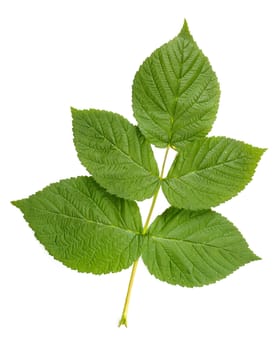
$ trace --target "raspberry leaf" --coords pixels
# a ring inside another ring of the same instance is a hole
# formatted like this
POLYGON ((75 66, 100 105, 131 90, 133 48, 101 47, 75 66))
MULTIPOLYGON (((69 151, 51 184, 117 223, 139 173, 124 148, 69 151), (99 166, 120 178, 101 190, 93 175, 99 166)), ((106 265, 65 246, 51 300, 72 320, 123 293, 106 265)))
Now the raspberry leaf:
POLYGON ((211 210, 199 211, 191 211, 173 208, 170 208, 161 215, 158 216, 149 229, 144 246, 142 257, 144 262, 151 274, 163 281, 170 283, 188 287, 201 286, 213 283, 224 278, 243 265, 249 262, 260 259, 249 249, 247 244, 235 226, 225 218, 219 214, 211 210))
POLYGON ((190 209, 194 210, 205 209, 216 206, 238 194, 251 180, 257 165, 265 149, 254 147, 243 142, 223 137, 211 137, 198 140, 188 144, 179 152, 168 174, 167 178, 163 180, 162 187, 165 195, 171 205, 180 208, 190 209))
POLYGON ((26 199, 13 202, 23 213, 25 219, 34 231, 36 237, 53 257, 69 267, 82 272, 90 272, 97 274, 117 272, 130 266, 140 256, 143 238, 141 218, 138 207, 134 202, 118 198, 109 194, 103 189, 90 177, 77 177, 52 184, 26 199))
POLYGON ((73 121, 74 143, 77 150, 80 161, 94 177, 96 181, 110 193, 126 199, 137 200, 143 200, 152 196, 159 186, 159 171, 150 145, 145 139, 137 127, 130 124, 128 120, 117 114, 110 112, 92 109, 88 110, 77 110, 73 108, 72 111, 73 121))
POLYGON ((236 227, 224 217, 210 209, 238 194, 251 180, 264 149, 254 147, 243 142, 223 137, 206 137, 214 122, 218 108, 220 93, 218 80, 207 58, 195 43, 186 21, 179 35, 155 51, 143 63, 135 76, 132 91, 132 106, 138 126, 133 125, 119 114, 102 110, 79 110, 72 108, 74 143, 80 160, 93 177, 82 176, 65 180, 52 184, 28 198, 13 202, 21 211, 38 239, 52 256, 67 266, 78 271, 99 274, 117 272, 133 265, 124 306, 119 325, 127 325, 128 306, 140 255, 149 270, 156 278, 174 284, 189 287, 208 285, 224 278, 243 265, 259 258, 252 252, 236 227), (149 226, 161 187, 171 206, 149 226), (138 206, 133 200, 141 201, 153 197, 143 225, 138 206), (150 144, 166 148, 160 172, 150 144), (175 149, 178 153, 166 177, 165 172, 170 149, 175 149))
POLYGON ((146 59, 139 69, 134 79, 132 96, 134 115, 142 132, 149 141, 159 147, 171 146, 176 147, 182 146, 187 141, 191 141, 204 136, 210 131, 215 119, 218 108, 220 92, 217 78, 207 58, 198 47, 193 39, 186 22, 178 36, 152 53, 150 57, 146 59))

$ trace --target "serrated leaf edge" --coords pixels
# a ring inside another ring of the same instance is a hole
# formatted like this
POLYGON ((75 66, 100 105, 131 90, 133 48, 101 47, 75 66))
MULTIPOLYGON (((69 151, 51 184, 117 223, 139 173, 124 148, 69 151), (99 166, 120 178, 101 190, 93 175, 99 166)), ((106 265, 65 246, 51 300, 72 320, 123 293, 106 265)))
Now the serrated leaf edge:
MULTIPOLYGON (((221 91, 219 81, 217 75, 210 62, 208 58, 200 48, 197 44, 190 32, 188 24, 186 20, 185 20, 182 28, 178 35, 173 38, 160 46, 153 51, 150 55, 143 60, 135 74, 131 87, 132 94, 131 95, 131 105, 133 112, 134 117, 138 124, 137 124, 140 131, 147 141, 150 142, 146 137, 142 127, 139 123, 134 112, 133 101, 134 89, 133 89, 138 72, 143 67, 147 60, 152 59, 150 58, 165 46, 174 41, 178 39, 185 39, 190 40, 196 45, 198 49, 203 55, 207 61, 212 71, 216 78, 218 85, 218 93, 219 97, 218 102, 216 108, 216 114, 214 119, 210 128, 204 136, 198 137, 191 141, 187 140, 182 141, 184 144, 188 142, 192 142, 198 139, 204 138, 212 129, 215 121, 217 117, 220 101, 221 91)), ((166 141, 155 143, 154 145, 159 148, 163 148, 170 147, 176 150, 181 146, 178 146, 178 142, 172 143, 172 136, 167 143, 166 141)), ((153 135, 153 130, 149 132, 153 135)), ((156 124, 153 119, 150 120, 156 124)), ((171 131, 173 127, 173 123, 172 122, 171 131)), ((158 124, 156 125, 159 127, 161 126, 158 124)))
MULTIPOLYGON (((223 136, 210 136, 208 137, 204 137, 188 143, 189 144, 193 142, 198 142, 204 139, 212 139, 225 138, 226 140, 230 140, 240 142, 246 146, 250 147, 254 150, 255 150, 258 156, 254 170, 245 186, 234 195, 230 198, 214 206, 212 206, 204 208, 205 207, 194 209, 190 209, 182 207, 176 207, 170 203, 171 207, 174 207, 178 209, 182 209, 194 211, 207 210, 211 208, 215 208, 222 204, 223 204, 233 199, 233 198, 238 196, 252 181, 256 173, 257 167, 264 153, 268 150, 267 148, 263 148, 257 147, 243 141, 237 140, 229 137, 223 136)), ((176 159, 183 150, 183 148, 175 148, 178 153, 175 158, 173 163, 167 175, 163 180, 162 178, 162 182, 165 182, 169 187, 171 186, 167 184, 166 180, 168 180, 169 173, 171 172, 172 168, 175 163, 176 159)), ((176 177, 174 177, 169 178, 172 179, 176 177)), ((204 169, 200 169, 198 170, 202 170, 204 169)), ((164 196, 165 194, 163 190, 164 196)))
MULTIPOLYGON (((75 129, 74 125, 74 121, 75 115, 72 113, 77 112, 84 112, 93 111, 97 112, 110 113, 119 117, 128 122, 131 126, 135 128, 137 133, 139 132, 143 138, 144 138, 146 143, 151 147, 151 150, 154 158, 155 160, 155 158, 153 150, 151 146, 151 144, 146 138, 141 131, 138 125, 133 124, 127 119, 120 114, 115 112, 99 109, 97 109, 93 108, 80 110, 73 107, 71 107, 72 122, 73 138, 73 142, 77 155, 78 159, 81 164, 93 178, 99 186, 103 188, 108 194, 115 196, 122 199, 134 201, 132 198, 125 196, 121 197, 119 196, 113 191, 104 187, 97 181, 96 176, 89 171, 86 166, 82 161, 76 146, 74 129, 75 129)), ((160 180, 158 164, 157 165, 156 159, 155 162, 157 166, 157 175, 154 174, 149 170, 144 167, 140 164, 133 161, 135 163, 140 167, 147 171, 147 173, 151 176, 155 178, 155 186, 157 182, 157 186, 155 192, 160 186, 160 180)), ((138 199, 138 201, 142 201, 150 198, 154 195, 149 196, 151 197, 146 197, 142 199, 138 199)))
MULTIPOLYGON (((186 210, 192 212, 203 212, 210 211, 217 214, 221 217, 230 222, 231 225, 238 231, 250 252, 251 252, 254 258, 255 259, 250 259, 250 260, 241 264, 234 269, 229 273, 222 278, 217 278, 215 282, 204 283, 200 285, 193 286, 187 285, 182 285, 178 283, 167 282, 167 281, 161 278, 157 277, 153 274, 145 263, 142 258, 142 260, 148 271, 154 278, 171 285, 177 285, 182 287, 193 288, 200 288, 206 286, 212 285, 226 278, 242 267, 254 261, 263 260, 258 256, 250 249, 249 245, 244 237, 236 226, 222 214, 214 210, 210 209, 200 210, 195 211, 184 209, 180 209, 172 206, 168 208, 161 214, 159 214, 151 224, 148 229, 147 234, 144 239, 149 239, 149 237, 155 237, 157 240, 157 236, 150 235, 150 231, 151 227, 157 219, 164 215, 169 211, 174 209, 178 210, 186 210)), ((235 254, 235 251, 232 251, 233 254, 235 254)), ((145 240, 144 243, 145 245, 145 240)), ((142 253, 141 256, 142 257, 142 253)))
MULTIPOLYGON (((23 213, 23 217, 28 226, 34 234, 35 237, 42 247, 46 253, 52 257, 56 261, 66 267, 75 272, 88 274, 99 275, 106 275, 112 273, 117 273, 129 268, 132 264, 132 262, 126 267, 119 269, 121 270, 106 272, 100 272, 100 273, 92 271, 93 272, 82 271, 77 268, 73 268, 62 261, 58 259, 46 249, 45 245, 41 242, 31 224, 26 218, 25 214, 20 207, 19 203, 24 201, 35 195, 42 193, 46 189, 53 185, 57 185, 64 181, 70 180, 74 180, 80 178, 92 178, 101 189, 109 195, 118 198, 119 200, 123 200, 133 202, 135 202, 139 211, 139 208, 136 202, 131 200, 121 198, 107 192, 103 187, 98 184, 92 176, 77 176, 59 180, 59 181, 52 183, 46 186, 42 189, 37 191, 31 195, 25 198, 18 200, 14 200, 9 202, 23 213)), ((136 234, 132 237, 132 241, 137 235, 138 241, 138 245, 141 244, 143 246, 144 241, 141 229, 140 232, 134 231, 128 231, 136 234), (140 242, 140 236, 142 241, 140 242)), ((137 259, 141 256, 142 252, 142 248, 141 247, 140 253, 137 259)), ((109 225, 104 225, 107 226, 109 225)))

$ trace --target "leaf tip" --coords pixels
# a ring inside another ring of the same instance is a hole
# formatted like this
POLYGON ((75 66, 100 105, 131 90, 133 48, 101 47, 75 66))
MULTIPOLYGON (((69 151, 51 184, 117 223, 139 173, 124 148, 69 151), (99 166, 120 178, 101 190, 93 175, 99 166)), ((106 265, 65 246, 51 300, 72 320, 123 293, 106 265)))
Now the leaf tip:
POLYGON ((249 252, 247 256, 246 255, 246 260, 245 264, 255 261, 258 261, 263 259, 257 255, 249 248, 248 247, 249 252))
POLYGON ((75 108, 71 106, 70 108, 72 115, 78 110, 76 109, 75 108))
POLYGON ((19 208, 19 202, 21 201, 17 200, 12 201, 10 203, 14 206, 18 208, 19 208))
POLYGON ((263 155, 268 149, 269 148, 260 148, 261 154, 263 155))
POLYGON ((192 38, 189 28, 188 24, 186 19, 184 19, 183 27, 182 28, 178 36, 181 37, 190 37, 192 38))
POLYGON ((261 159, 263 155, 267 150, 267 148, 254 147, 254 151, 255 150, 254 154, 257 158, 257 162, 259 162, 261 159))
POLYGON ((258 261, 263 259, 255 254, 253 254, 254 256, 253 257, 253 261, 258 261))
POLYGON ((22 200, 15 200, 10 202, 10 203, 24 213, 24 209, 25 199, 20 199, 22 200))

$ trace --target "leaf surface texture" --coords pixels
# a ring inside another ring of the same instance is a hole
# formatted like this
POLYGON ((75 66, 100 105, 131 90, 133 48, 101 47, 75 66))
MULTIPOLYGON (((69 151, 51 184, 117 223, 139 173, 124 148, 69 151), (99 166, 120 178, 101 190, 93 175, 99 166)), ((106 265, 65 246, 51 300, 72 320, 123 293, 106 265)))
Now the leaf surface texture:
POLYGON ((113 272, 117 272, 130 266, 139 256, 141 252, 143 237, 140 233, 142 232, 142 225, 139 210, 135 202, 122 199, 110 195, 103 189, 90 177, 79 177, 61 181, 47 187, 26 199, 20 200, 12 203, 22 211, 26 220, 34 231, 37 238, 45 247, 50 254, 67 266, 82 272, 91 272, 98 274, 113 272))
POLYGON ((143 200, 152 196, 159 186, 159 174, 157 165, 150 145, 145 139, 137 127, 132 125, 120 115, 110 112, 91 109, 80 111, 72 108, 73 121, 74 141, 80 161, 94 177, 97 182, 111 193, 123 198, 134 200, 143 200))
POLYGON ((170 204, 175 207, 196 210, 201 209, 205 209, 216 206, 225 201, 230 199, 245 187, 251 180, 264 149, 257 148, 239 141, 223 137, 211 137, 198 140, 188 144, 178 154, 169 172, 167 177, 162 184, 163 191, 170 204))
POLYGON ((169 283, 188 287, 201 286, 209 284, 226 277, 241 266, 251 261, 259 259, 250 249, 240 233, 233 224, 219 214, 211 210, 201 211, 191 211, 173 208, 170 208, 161 215, 159 215, 149 229, 143 251, 143 260, 148 269, 156 278, 169 283))
POLYGON ((219 84, 207 58, 198 47, 189 32, 186 22, 180 34, 175 38, 152 53, 150 57, 145 60, 136 74, 133 85, 132 95, 134 115, 142 132, 149 141, 159 147, 165 147, 169 145, 176 147, 182 146, 187 141, 191 141, 204 136, 209 132, 216 117, 220 95, 219 84))

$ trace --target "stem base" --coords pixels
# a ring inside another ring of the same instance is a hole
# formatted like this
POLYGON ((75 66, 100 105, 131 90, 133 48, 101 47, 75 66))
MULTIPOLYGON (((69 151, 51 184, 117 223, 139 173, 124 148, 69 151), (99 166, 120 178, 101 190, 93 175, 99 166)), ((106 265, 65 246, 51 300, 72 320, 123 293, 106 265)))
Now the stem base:
POLYGON ((123 314, 119 322, 118 326, 121 327, 119 326, 123 326, 127 327, 127 316, 123 314))

